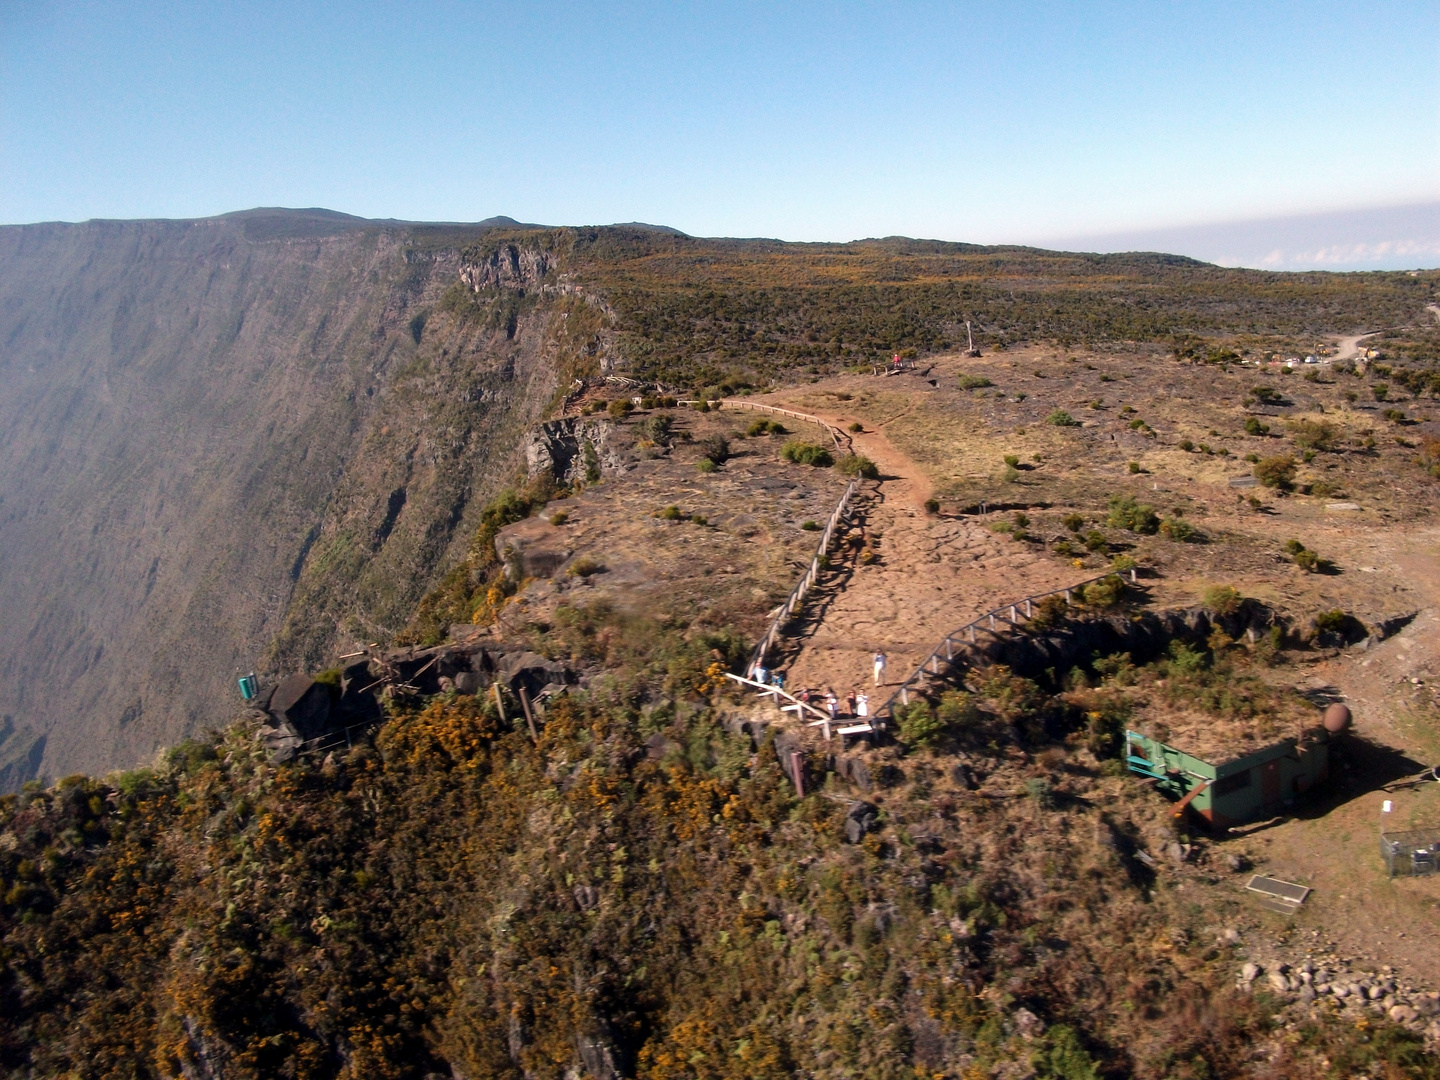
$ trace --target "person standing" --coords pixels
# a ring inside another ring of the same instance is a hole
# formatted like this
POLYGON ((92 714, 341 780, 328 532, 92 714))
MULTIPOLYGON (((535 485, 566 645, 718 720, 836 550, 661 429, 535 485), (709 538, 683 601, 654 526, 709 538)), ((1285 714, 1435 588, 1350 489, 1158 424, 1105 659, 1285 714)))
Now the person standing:
POLYGON ((754 668, 752 675, 753 681, 762 684, 768 683, 768 669, 761 663, 757 663, 754 668))
POLYGON ((885 673, 887 658, 885 653, 881 650, 876 652, 874 656, 874 686, 881 686, 885 673))
POLYGON ((857 696, 855 688, 853 686, 846 697, 847 715, 853 717, 856 715, 857 701, 857 696))
POLYGON ((833 689, 827 689, 825 700, 825 707, 833 723, 838 717, 838 699, 833 689))
POLYGON ((864 719, 868 717, 869 713, 869 700, 868 695, 862 692, 856 698, 855 715, 859 718, 864 719))

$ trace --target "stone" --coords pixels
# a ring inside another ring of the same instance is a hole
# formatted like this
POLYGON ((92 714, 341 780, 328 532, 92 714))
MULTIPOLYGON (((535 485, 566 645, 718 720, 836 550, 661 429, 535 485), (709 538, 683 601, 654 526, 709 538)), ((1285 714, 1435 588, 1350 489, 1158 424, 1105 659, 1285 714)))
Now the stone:
POLYGON ((1298 999, 1303 1003, 1307 1004, 1313 1002, 1317 995, 1315 990, 1309 983, 1301 986, 1298 995, 1298 999))
POLYGON ((295 674, 284 679, 273 692, 267 705, 268 711, 278 726, 289 724, 303 741, 317 738, 328 730, 331 700, 329 688, 302 674, 295 674))
POLYGON ((480 677, 473 671, 462 671, 455 675, 453 681, 455 690, 459 693, 474 695, 480 687, 480 677))
POLYGON ((878 820, 878 809, 871 804, 861 801, 852 803, 847 813, 845 825, 846 839, 853 844, 858 844, 868 832, 874 828, 878 820))
POLYGON ((1272 988, 1279 992, 1288 992, 1291 988, 1290 980, 1285 975, 1278 971, 1269 973, 1268 980, 1272 988))
POLYGON ((1042 1020, 1028 1009, 1020 1008, 1013 1014, 1013 1018, 1017 1032, 1027 1040, 1036 1038, 1043 1034, 1046 1026, 1042 1020))
POLYGON ((1253 982, 1261 972, 1261 968, 1253 962, 1246 962, 1241 969, 1241 978, 1247 983, 1253 982))

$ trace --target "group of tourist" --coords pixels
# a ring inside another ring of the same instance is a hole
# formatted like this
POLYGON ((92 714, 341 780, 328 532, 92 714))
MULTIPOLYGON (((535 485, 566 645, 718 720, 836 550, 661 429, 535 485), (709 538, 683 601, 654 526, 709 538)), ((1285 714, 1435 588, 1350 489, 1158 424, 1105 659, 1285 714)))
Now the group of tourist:
MULTIPOLYGON (((842 700, 831 686, 827 686, 822 690, 803 688, 794 694, 795 699, 807 705, 827 712, 833 722, 842 718, 853 719, 865 719, 871 715, 869 694, 852 687, 842 700), (842 702, 846 711, 841 712, 842 702)), ((752 677, 756 682, 785 690, 785 675, 777 670, 770 670, 761 663, 755 666, 752 677)), ((873 680, 876 687, 882 686, 888 657, 883 651, 876 651, 873 660, 873 680)))

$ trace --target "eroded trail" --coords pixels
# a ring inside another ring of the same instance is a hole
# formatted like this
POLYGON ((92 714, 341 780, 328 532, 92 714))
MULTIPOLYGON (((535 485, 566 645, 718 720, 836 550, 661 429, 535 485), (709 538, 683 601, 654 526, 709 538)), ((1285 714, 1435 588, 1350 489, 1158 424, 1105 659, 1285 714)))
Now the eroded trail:
MULTIPOLYGON (((944 635, 1000 603, 1067 584, 1081 573, 1031 546, 993 532, 977 519, 932 515, 923 508, 932 491, 930 480, 912 460, 893 446, 882 429, 852 434, 855 451, 876 461, 881 479, 870 483, 854 523, 879 556, 868 565, 846 558, 844 571, 809 601, 803 632, 783 642, 775 658, 786 672, 788 687, 834 688, 842 698, 848 690, 869 688, 873 709, 924 660, 944 635), (872 685, 872 658, 877 649, 887 653, 886 685, 878 690, 872 685)), ((806 411, 842 429, 849 419, 811 409, 806 411)), ((758 400, 793 408, 780 396, 758 400)))

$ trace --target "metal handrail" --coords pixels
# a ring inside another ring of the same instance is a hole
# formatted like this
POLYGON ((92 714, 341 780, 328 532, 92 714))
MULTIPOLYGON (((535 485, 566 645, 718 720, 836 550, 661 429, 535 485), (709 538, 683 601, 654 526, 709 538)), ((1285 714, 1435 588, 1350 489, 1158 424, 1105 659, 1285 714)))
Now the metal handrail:
MULTIPOLYGON (((995 608, 946 635, 935 649, 876 711, 875 716, 892 716, 897 697, 901 704, 909 704, 909 689, 926 675, 928 666, 931 674, 939 674, 941 661, 948 665, 955 659, 955 645, 963 647, 974 642, 977 629, 999 637, 997 624, 1002 622, 1014 627, 1021 626, 1020 618, 1031 618, 1033 601, 1064 594, 1068 605, 1072 600, 1073 591, 1089 584, 1100 581, 1124 571, 1110 570, 1105 573, 1070 585, 1066 587, 1028 596, 1009 604, 995 608), (962 642, 956 640, 963 634, 968 636, 968 641, 962 642), (1020 611, 1023 605, 1023 617, 1020 611)), ((1129 574, 1132 585, 1137 581, 1136 569, 1130 568, 1129 574)))

